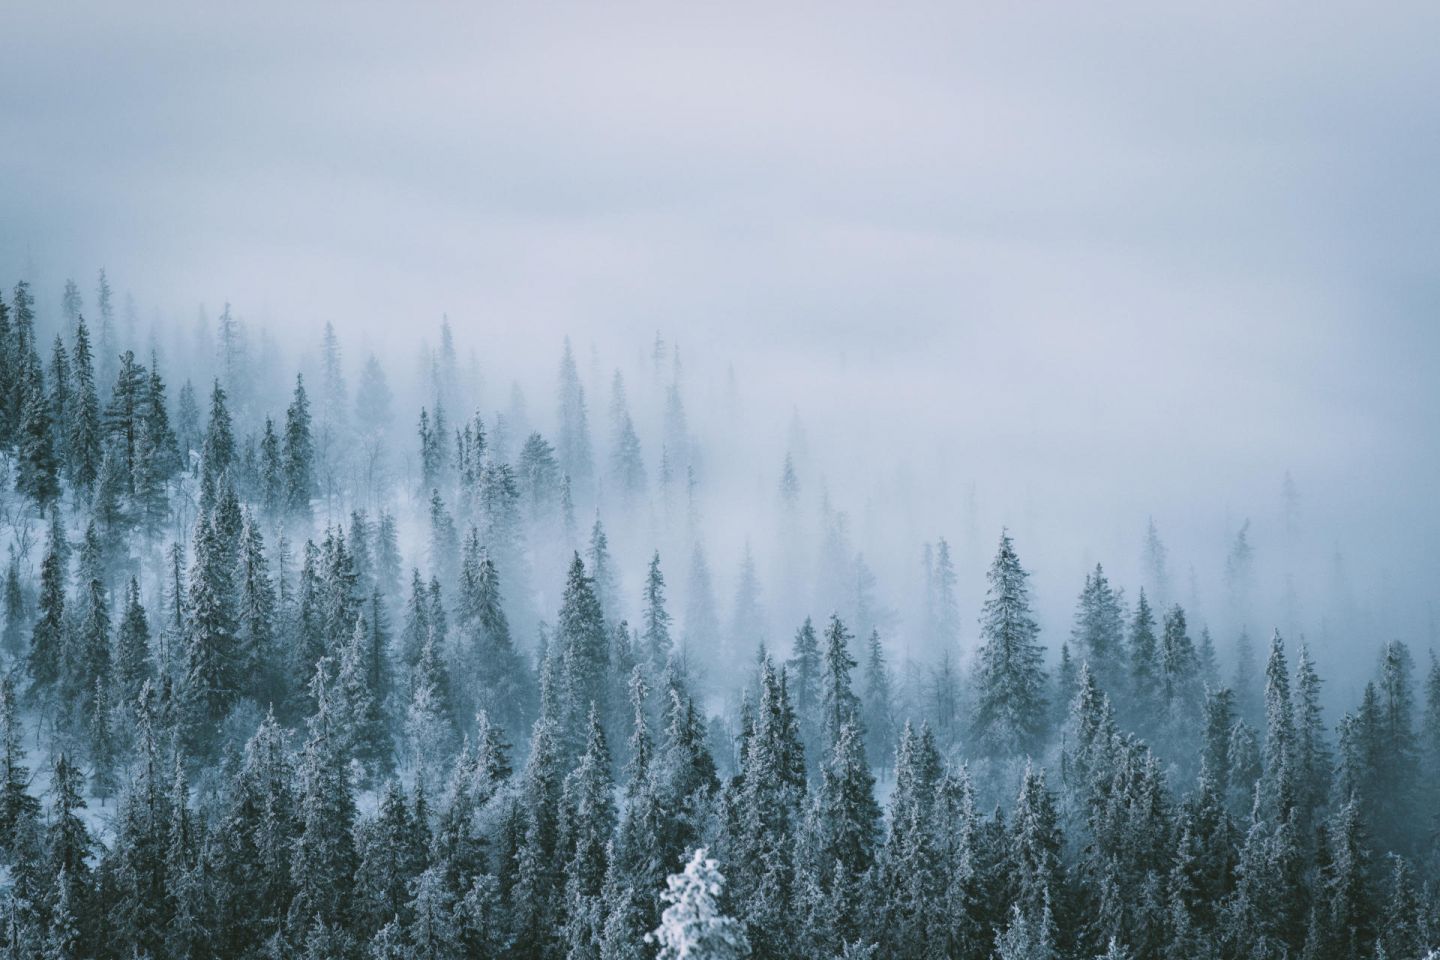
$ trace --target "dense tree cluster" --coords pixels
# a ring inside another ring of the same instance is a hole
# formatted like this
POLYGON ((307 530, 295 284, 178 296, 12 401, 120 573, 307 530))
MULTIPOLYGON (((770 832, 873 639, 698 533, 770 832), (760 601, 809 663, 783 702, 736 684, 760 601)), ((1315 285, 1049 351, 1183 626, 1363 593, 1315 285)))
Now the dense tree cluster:
MULTIPOLYGON (((677 358, 666 397, 654 483, 620 373, 611 380, 608 456, 596 456, 575 351, 563 346, 555 443, 528 425, 523 404, 450 424, 465 389, 448 324, 428 362, 411 474, 404 482, 382 469, 394 400, 378 359, 368 359, 351 398, 334 329, 326 327, 313 402, 301 373, 270 412, 239 320, 222 314, 205 414, 190 381, 171 402, 156 352, 143 364, 116 342, 102 273, 103 356, 95 356, 78 286, 66 287, 64 327, 42 363, 33 297, 24 282, 0 302, 0 439, 10 525, 0 645, 0 855, 5 865, 0 946, 12 957, 568 958, 1162 958, 1168 960, 1419 958, 1440 939, 1440 663, 1391 640, 1353 710, 1327 721, 1320 675, 1306 646, 1273 633, 1262 671, 1243 662, 1226 686, 1209 632, 1173 599, 1155 526, 1146 533, 1147 583, 1131 603, 1098 564, 1083 579, 1071 632, 1051 657, 1033 612, 1027 572, 1007 531, 990 562, 973 656, 960 667, 959 578, 946 540, 924 550, 922 631, 940 654, 913 683, 914 663, 892 663, 891 616, 826 499, 823 606, 797 618, 788 648, 776 643, 761 602, 765 584, 747 547, 730 618, 723 622, 692 515, 704 447, 686 421, 677 358), (649 550, 638 597, 625 596, 601 511, 652 511, 666 530, 689 529, 684 617, 674 616, 661 552, 649 550), (549 610, 538 584, 565 570, 549 610), (691 513, 668 524, 672 496, 691 513), (583 539, 576 513, 597 510, 583 539)), ((1252 549, 1243 529, 1226 567, 1240 608, 1252 549)), ((799 472, 788 456, 779 481, 782 517, 799 503, 799 472)), ((786 565, 775 592, 802 575, 786 565)))

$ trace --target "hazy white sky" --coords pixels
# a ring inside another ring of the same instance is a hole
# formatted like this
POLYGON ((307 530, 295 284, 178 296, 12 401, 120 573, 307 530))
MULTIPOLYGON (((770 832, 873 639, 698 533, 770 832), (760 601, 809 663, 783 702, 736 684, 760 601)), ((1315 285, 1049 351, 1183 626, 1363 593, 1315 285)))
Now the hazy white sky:
POLYGON ((1440 97, 1440 7, 1432 3, 1119 3, 335 4, 12 3, 0 36, 0 270, 8 278, 30 268, 53 306, 62 278, 107 267, 117 287, 175 317, 229 299, 250 319, 306 332, 331 319, 350 343, 402 346, 446 311, 483 358, 532 358, 550 372, 561 336, 628 346, 663 328, 700 360, 732 358, 748 383, 786 386, 777 397, 856 430, 888 434, 895 413, 924 425, 957 471, 1039 496, 1063 490, 1078 511, 1092 498, 1162 512, 1202 498, 1208 510, 1275 490, 1286 466, 1353 528, 1380 518, 1406 544, 1434 533, 1440 411, 1440 97))

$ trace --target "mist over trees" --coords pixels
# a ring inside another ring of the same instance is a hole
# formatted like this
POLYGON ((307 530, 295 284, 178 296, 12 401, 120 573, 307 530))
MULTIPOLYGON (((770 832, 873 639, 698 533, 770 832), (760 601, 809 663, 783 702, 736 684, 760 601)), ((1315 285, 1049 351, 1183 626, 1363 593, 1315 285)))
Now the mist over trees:
POLYGON ((1420 958, 1440 944, 1440 662, 1416 598, 1368 587, 1304 503, 1302 476, 1275 477, 1273 501, 1222 516, 1198 543, 1166 540, 1165 519, 1136 508, 1120 555, 1060 564, 1031 518, 989 516, 982 473, 935 480, 954 494, 938 516, 858 440, 830 450, 795 412, 747 406, 744 376, 668 342, 557 344, 546 377, 513 374, 477 324, 436 323, 407 359, 353 349, 343 322, 282 341, 234 305, 184 324, 120 322, 110 276, 40 296, 22 279, 0 298, 0 859, 0 944, 14 957, 735 958, 1420 958))

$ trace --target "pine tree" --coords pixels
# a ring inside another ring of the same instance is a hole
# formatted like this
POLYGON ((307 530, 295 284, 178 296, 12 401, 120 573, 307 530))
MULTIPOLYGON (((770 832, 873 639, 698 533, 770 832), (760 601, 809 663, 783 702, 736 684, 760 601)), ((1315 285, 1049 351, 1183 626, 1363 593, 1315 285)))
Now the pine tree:
POLYGON ((279 438, 275 432, 273 420, 266 416, 260 448, 259 502, 264 515, 272 519, 278 516, 287 502, 286 491, 286 479, 279 438))
POLYGON ((176 425, 177 431, 177 440, 184 467, 193 471, 192 454, 200 451, 203 444, 200 427, 200 411, 193 383, 187 380, 182 386, 177 397, 176 425))
POLYGON ((566 914, 564 934, 568 957, 597 957, 603 933, 603 886, 608 867, 609 843, 616 821, 613 785, 610 774, 611 758, 598 714, 592 709, 589 719, 586 747, 576 768, 566 777, 562 791, 562 818, 558 854, 564 862, 566 914))
POLYGON ((1200 667, 1193 643, 1188 634, 1185 615, 1182 608, 1177 605, 1165 616, 1160 645, 1161 686, 1164 745, 1173 745, 1172 754, 1188 740, 1199 722, 1203 705, 1204 690, 1200 675, 1200 667))
POLYGON ((166 386, 160 374, 158 359, 152 351, 148 378, 142 404, 143 431, 148 440, 155 463, 155 472, 162 481, 168 481, 182 468, 175 430, 171 426, 166 397, 166 386))
POLYGON ((989 585, 981 619, 981 639, 976 680, 976 705, 971 728, 980 748, 994 755, 1011 756, 1036 750, 1043 736, 1045 721, 1045 683, 1040 646, 1036 641, 1039 629, 1031 617, 1026 574, 1020 564, 1007 531, 1002 534, 999 550, 987 577, 989 585))
MULTIPOLYGON (((235 952, 278 936, 294 895, 292 860, 300 826, 295 769, 284 743, 285 734, 270 712, 246 744, 218 826, 217 836, 224 845, 223 872, 216 880, 223 894, 220 912, 219 942, 235 952)), ((317 759, 313 753, 307 760, 307 768, 317 759)))
POLYGON ((353 561, 342 529, 337 526, 327 529, 321 550, 322 575, 322 616, 326 652, 337 657, 341 649, 350 638, 356 618, 360 612, 362 598, 356 590, 357 577, 353 561))
POLYGON ((518 459, 517 468, 518 479, 524 496, 529 502, 532 520, 548 516, 554 505, 559 492, 559 484, 561 472, 552 447, 539 432, 532 432, 523 445, 518 459))
POLYGON ((706 847, 697 848, 683 871, 668 878, 664 901, 670 905, 664 911, 660 925, 646 940, 658 944, 658 960, 686 960, 690 958, 709 960, 736 960, 750 956, 750 947, 743 925, 720 910, 719 899, 723 891, 724 879, 715 860, 708 858, 706 847))
POLYGON ((93 845, 93 840, 79 812, 87 806, 83 798, 84 777, 63 752, 54 761, 51 784, 51 804, 46 831, 47 868, 51 877, 66 879, 69 893, 73 898, 87 881, 91 870, 89 860, 93 845))
POLYGON ((288 513, 307 521, 311 514, 310 501, 318 490, 315 475, 315 447, 311 432, 311 416, 302 376, 298 373, 292 401, 287 409, 281 456, 284 481, 284 499, 288 513))
POLYGON ((422 488, 428 490, 433 489, 438 485, 443 459, 442 455, 443 431, 432 425, 428 411, 422 406, 417 429, 420 448, 420 457, 422 488))
POLYGON ((562 728, 558 731, 566 756, 577 756, 584 743, 586 717, 593 706, 603 716, 609 715, 608 693, 609 647, 603 612, 592 581, 577 553, 571 563, 556 626, 555 641, 563 673, 565 703, 562 728))
POLYGON ((62 476, 73 481, 73 473, 70 443, 70 432, 71 428, 70 411, 74 404, 72 377, 70 360, 62 338, 57 334, 52 349, 48 378, 50 413, 51 420, 54 425, 54 444, 56 457, 60 464, 62 476))
MULTIPOLYGON (((118 461, 118 471, 126 480, 125 494, 133 491, 129 484, 136 471, 137 452, 141 444, 143 422, 147 408, 148 374, 144 367, 136 362, 132 351, 126 350, 122 356, 104 415, 105 447, 113 451, 118 461)), ((224 470, 215 470, 216 478, 224 470)))
POLYGON ((1277 629, 1273 635, 1266 667, 1265 703, 1266 725, 1264 752, 1264 792, 1278 817, 1288 816, 1297 798, 1296 769, 1296 735, 1290 692, 1289 672, 1282 639, 1277 629))
POLYGON ((531 754, 523 774, 517 811, 521 836, 517 849, 514 881, 509 893, 513 922, 515 955, 531 958, 549 957, 558 931, 559 889, 555 868, 559 839, 559 822, 562 782, 560 747, 556 739, 553 721, 542 717, 532 731, 531 754))
POLYGON ((453 518, 440 495, 437 488, 431 492, 429 504, 430 535, 428 544, 430 567, 433 576, 446 585, 455 585, 458 568, 457 560, 460 550, 459 535, 453 518))
POLYGON ((93 521, 88 525, 81 549, 78 567, 78 623, 66 646, 62 665, 60 691, 66 702, 76 712, 77 728, 82 728, 93 719, 93 695, 97 682, 109 683, 111 678, 111 626, 108 595, 102 549, 93 521))
POLYGON ((49 401, 45 393, 43 380, 37 363, 31 363, 25 376, 24 401, 19 424, 18 467, 16 474, 16 490, 33 500, 42 510, 59 496, 58 461, 54 446, 54 432, 49 401))
POLYGON ((684 612, 684 630, 680 653, 681 662, 687 667, 718 667, 722 661, 719 648, 720 632, 710 568, 702 545, 697 541, 692 552, 690 570, 686 585, 686 606, 684 612))
POLYGON ((153 669, 150 648, 150 633, 147 615, 141 602, 138 579, 131 577, 123 614, 116 633, 114 678, 120 703, 126 705, 135 703, 143 687, 151 678, 153 669))
POLYGON ((337 748, 344 756, 358 760, 371 775, 386 772, 390 758, 389 740, 376 692, 372 687, 369 665, 370 626, 364 616, 358 616, 350 639, 341 650, 334 686, 334 723, 337 748))
POLYGON ((1259 670, 1254 651, 1254 646, 1247 631, 1242 629, 1236 641, 1235 660, 1235 671, 1231 686, 1235 690, 1240 716, 1248 722, 1259 723, 1262 712, 1260 685, 1256 682, 1259 670))
POLYGON ((1143 588, 1139 595, 1130 631, 1130 674, 1132 695, 1129 717, 1131 723, 1147 733, 1161 717, 1161 666, 1159 646, 1154 630, 1154 617, 1143 588))
POLYGON ((644 593, 642 641, 644 653, 652 673, 658 675, 669 659, 673 646, 670 631, 672 619, 665 606, 665 581, 660 566, 660 556, 657 550, 653 555, 649 565, 644 593))
POLYGON ((224 553, 223 537, 214 519, 202 516, 196 525, 187 606, 188 618, 183 659, 186 712, 192 744, 203 745, 238 694, 239 683, 234 602, 233 567, 224 553))
POLYGON ((1044 911, 1048 912, 1052 891, 1061 890, 1064 877, 1060 854, 1063 843, 1055 801, 1047 786, 1043 769, 1038 770, 1027 764, 1010 825, 1010 847, 1005 870, 1013 902, 1026 916, 1037 917, 1044 911))
POLYGON ((4 618, 0 630, 0 648, 15 661, 22 657, 24 643, 23 633, 28 613, 26 592, 21 580, 19 558, 13 550, 6 570, 3 594, 0 599, 4 606, 4 618))
POLYGON ((303 552, 295 610, 291 631, 293 635, 288 666, 288 684, 291 712, 296 714, 307 713, 315 708, 309 697, 309 683, 315 674, 317 663, 327 655, 324 586, 322 579, 322 561, 320 550, 312 540, 307 540, 303 552))
POLYGON ((398 527, 393 513, 384 510, 380 515, 375 530, 375 544, 374 551, 377 585, 384 600, 392 604, 399 594, 402 566, 398 541, 398 527))
POLYGON ((65 585, 67 576, 68 548, 62 523, 57 508, 51 511, 46 553, 41 568, 37 618, 33 627, 28 658, 28 670, 37 687, 45 688, 59 681, 63 662, 65 639, 65 585))
POLYGON ((292 942, 298 941, 316 924, 344 924, 350 916, 351 902, 348 892, 358 864, 353 831, 355 804, 345 767, 345 760, 335 741, 330 699, 324 684, 323 671, 318 672, 313 698, 317 704, 317 712, 308 721, 309 733, 296 770, 298 782, 297 815, 299 830, 294 843, 290 874, 295 894, 289 906, 288 919, 292 942))
POLYGON ((821 688, 823 730, 827 746, 832 746, 838 740, 840 729, 848 723, 860 724, 861 705, 852 688, 850 671, 859 664, 849 655, 848 642, 852 637, 838 616, 833 615, 825 633, 825 650, 821 688))
POLYGON ((878 631, 872 630, 867 645, 864 673, 863 714, 867 755, 877 758, 882 769, 889 766, 887 761, 895 740, 896 707, 893 698, 892 682, 883 646, 878 631))
POLYGON ((355 415, 360 430, 382 436, 389 428, 392 418, 393 396, 378 358, 372 353, 367 358, 356 389, 355 404, 355 415))
POLYGON ((646 477, 640 441, 634 427, 626 397, 623 378, 618 368, 614 373, 611 390, 611 474, 624 502, 628 504, 633 503, 645 493, 646 477))
POLYGON ((212 484, 218 482, 218 478, 231 468, 235 453, 235 444, 232 422, 228 407, 226 393, 217 379, 212 386, 210 416, 204 439, 201 457, 202 478, 208 478, 212 484))
POLYGON ((729 632, 731 650, 736 654, 753 649, 765 642, 766 632, 761 601, 761 589, 753 554, 747 541, 745 548, 735 593, 729 632))
POLYGON ((461 951, 460 932, 454 917, 454 896, 445 882, 443 872, 437 867, 430 867, 420 874, 411 885, 413 893, 407 911, 411 919, 407 931, 410 948, 409 955, 417 960, 461 960, 466 955, 461 951))
POLYGON ((90 704, 88 726, 88 753, 91 766, 91 791, 104 802, 113 795, 117 786, 116 769, 119 759, 120 747, 109 696, 109 678, 96 678, 90 704))
POLYGON ((360 823, 355 834, 359 866, 355 880, 358 918, 365 927, 379 928, 389 919, 401 916, 407 906, 410 886, 426 866, 426 826, 416 821, 401 785, 393 780, 387 780, 380 792, 377 809, 374 815, 360 823))
POLYGON ((559 421, 558 450, 561 469, 583 490, 589 489, 593 468, 586 403, 568 336, 565 340, 559 375, 559 421))
POLYGON ((1087 574, 1077 607, 1072 634, 1077 653, 1088 664, 1101 688, 1109 692, 1118 692, 1126 689, 1122 684, 1125 656, 1122 599, 1120 593, 1111 587, 1099 563, 1092 574, 1087 574))
POLYGON ((1320 680, 1306 647, 1302 643, 1297 660, 1293 710, 1296 735, 1294 754, 1294 775, 1296 795, 1298 829, 1308 836, 1325 801, 1332 773, 1332 761, 1320 703, 1320 680))
MULTIPOLYGON (((820 727, 821 680, 823 662, 817 637, 811 621, 808 616, 793 638, 792 656, 786 665, 796 711, 803 732, 807 727, 816 732, 820 727)), ((807 734, 805 743, 812 744, 812 737, 807 734)))
POLYGON ((255 517, 246 511, 239 548, 236 654, 241 693, 262 702, 268 697, 272 702, 279 694, 279 677, 275 667, 279 652, 276 647, 277 604, 273 582, 270 577, 263 536, 255 517))
POLYGON ((1369 882, 1369 852, 1357 805, 1352 799, 1337 810, 1326 831, 1329 840, 1327 865, 1320 879, 1323 885, 1320 893, 1327 937, 1332 955, 1343 958, 1359 958, 1369 941, 1375 909, 1369 882))
POLYGON ((19 719, 14 686, 9 677, 0 677, 0 764, 4 765, 0 772, 0 853, 7 862, 15 862, 21 852, 22 840, 29 832, 37 828, 40 808, 38 800, 29 793, 30 773, 25 763, 26 753, 23 744, 23 730, 19 719))
POLYGON ((407 765, 416 784, 428 794, 434 793, 439 785, 441 773, 448 760, 454 733, 448 690, 448 682, 437 648, 433 619, 431 633, 423 646, 411 677, 411 691, 404 722, 407 765))
POLYGON ((934 574, 935 596, 935 617, 936 641, 940 650, 951 650, 959 642, 960 630, 960 621, 956 574, 949 544, 942 536, 937 542, 934 574))
POLYGON ((532 718, 534 693, 527 675, 523 656, 515 647, 503 607, 499 574, 494 561, 487 555, 479 561, 476 584, 473 657, 477 666, 481 668, 481 702, 499 721, 506 730, 519 732, 532 718))
POLYGON ((1413 850, 1410 827, 1414 817, 1417 786, 1418 742, 1414 727, 1415 704, 1412 683, 1413 661, 1407 647, 1399 641, 1393 640, 1383 645, 1377 689, 1379 699, 1373 735, 1386 753, 1385 759, 1374 766, 1376 777, 1373 785, 1376 807, 1373 828, 1381 848, 1407 855, 1413 850))
POLYGON ((418 568, 413 568, 412 573, 410 598, 406 606, 401 638, 401 648, 402 658, 408 670, 413 670, 420 657, 421 651, 430 636, 430 609, 426 587, 418 568))
POLYGON ((0 448, 9 449, 17 428, 18 410, 13 404, 20 385, 20 356, 17 332, 11 322, 9 308, 0 294, 0 448))
POLYGON ((839 871, 830 881, 848 901, 848 913, 858 906, 859 894, 856 887, 863 875, 873 866, 879 837, 880 811, 873 795, 874 779, 866 759, 863 737, 857 718, 851 716, 840 727, 831 745, 822 771, 817 806, 821 835, 819 844, 822 869, 828 874, 832 868, 839 871))
POLYGON ((602 523, 597 515, 592 531, 587 557, 589 574, 596 597, 607 622, 613 623, 619 621, 618 580, 614 567, 614 562, 609 550, 609 542, 602 523))

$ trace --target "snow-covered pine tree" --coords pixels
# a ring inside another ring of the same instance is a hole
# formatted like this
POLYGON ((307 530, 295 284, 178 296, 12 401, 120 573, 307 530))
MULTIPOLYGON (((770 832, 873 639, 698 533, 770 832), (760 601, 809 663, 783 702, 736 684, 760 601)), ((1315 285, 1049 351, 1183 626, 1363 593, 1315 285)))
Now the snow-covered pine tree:
POLYGON ((997 756, 1014 756, 1038 750, 1045 733, 1046 707, 1044 673, 1041 648, 1037 641, 1038 627, 1031 616, 1026 572, 1021 566, 1008 532, 1002 532, 999 548, 987 576, 988 589, 980 623, 981 646, 978 653, 972 733, 979 749, 997 756))
POLYGON ((658 945, 657 960, 738 960, 750 956, 750 945, 742 924, 722 911, 720 905, 724 882, 716 861, 707 857, 707 848, 701 847, 696 849, 683 871, 669 877, 664 898, 667 905, 659 927, 646 939, 658 945))
POLYGON ((317 491, 315 456, 315 444, 312 436, 310 407, 302 376, 297 374, 292 400, 286 411, 286 419, 281 448, 281 456, 285 510, 303 523, 311 518, 311 501, 317 491))

